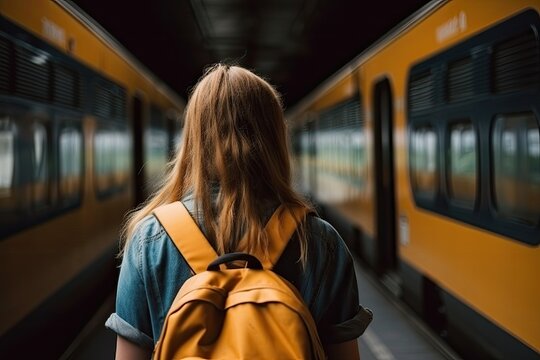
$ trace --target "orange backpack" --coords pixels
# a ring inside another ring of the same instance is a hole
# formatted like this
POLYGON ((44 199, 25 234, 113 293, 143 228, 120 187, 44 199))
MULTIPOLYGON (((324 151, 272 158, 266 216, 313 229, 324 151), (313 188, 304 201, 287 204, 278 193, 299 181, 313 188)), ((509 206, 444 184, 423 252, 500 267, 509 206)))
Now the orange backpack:
POLYGON ((269 240, 269 258, 257 257, 244 253, 232 253, 218 256, 180 201, 156 208, 154 213, 195 274, 185 282, 177 294, 166 317, 161 334, 153 353, 153 359, 177 359, 192 358, 215 359, 324 359, 325 355, 312 316, 296 288, 271 270, 278 259, 296 228, 295 216, 298 220, 305 216, 305 209, 294 209, 295 217, 283 207, 278 208, 265 227, 269 240), (222 265, 237 260, 246 260, 246 268, 225 269, 222 265))

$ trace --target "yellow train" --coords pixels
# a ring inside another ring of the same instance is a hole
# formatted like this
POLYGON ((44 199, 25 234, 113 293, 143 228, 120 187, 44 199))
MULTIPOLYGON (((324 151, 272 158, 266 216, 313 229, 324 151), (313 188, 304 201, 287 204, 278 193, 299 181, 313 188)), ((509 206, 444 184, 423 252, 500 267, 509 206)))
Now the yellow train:
POLYGON ((320 204, 324 213, 387 285, 425 319, 427 323, 466 358, 536 359, 540 357, 540 180, 540 0, 490 1, 432 1, 324 82, 287 114, 295 157, 295 173, 298 186, 320 204))
POLYGON ((165 162, 178 139, 184 102, 146 69, 98 25, 69 2, 34 0, 16 1, 0 0, 0 335, 0 358, 58 358, 108 294, 113 291, 117 277, 115 258, 120 225, 126 211, 144 199, 162 176, 165 162))

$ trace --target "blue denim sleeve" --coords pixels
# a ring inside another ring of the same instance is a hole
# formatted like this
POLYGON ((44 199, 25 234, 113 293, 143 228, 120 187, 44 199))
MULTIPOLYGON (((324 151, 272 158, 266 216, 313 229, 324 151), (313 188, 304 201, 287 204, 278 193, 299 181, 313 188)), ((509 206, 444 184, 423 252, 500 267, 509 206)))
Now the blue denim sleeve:
POLYGON ((142 347, 152 349, 154 345, 152 338, 152 330, 149 309, 147 303, 146 289, 141 272, 142 252, 145 245, 144 239, 147 231, 145 231, 145 221, 143 221, 133 236, 126 246, 121 266, 117 289, 116 306, 116 312, 112 314, 106 322, 105 326, 130 341, 142 347))

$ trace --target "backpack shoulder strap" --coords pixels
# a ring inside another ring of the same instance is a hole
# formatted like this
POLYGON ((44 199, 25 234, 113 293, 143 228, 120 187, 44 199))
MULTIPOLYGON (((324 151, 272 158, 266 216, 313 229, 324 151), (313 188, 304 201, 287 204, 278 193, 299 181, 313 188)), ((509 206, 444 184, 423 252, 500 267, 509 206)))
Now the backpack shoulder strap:
POLYGON ((187 262, 195 274, 206 271, 208 264, 218 257, 217 254, 203 234, 181 201, 177 201, 172 203, 160 206, 153 210, 154 214, 187 262))
POLYGON ((266 225, 265 230, 269 238, 269 242, 268 257, 262 257, 260 259, 264 269, 272 269, 279 259, 289 241, 297 227, 304 219, 307 214, 307 208, 296 207, 289 210, 282 205, 274 212, 274 213, 266 225))

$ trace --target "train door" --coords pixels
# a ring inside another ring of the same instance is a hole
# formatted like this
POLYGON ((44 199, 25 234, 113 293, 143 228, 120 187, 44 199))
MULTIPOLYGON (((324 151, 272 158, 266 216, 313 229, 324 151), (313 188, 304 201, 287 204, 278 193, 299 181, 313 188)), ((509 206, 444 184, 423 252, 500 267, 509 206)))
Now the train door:
POLYGON ((394 173, 393 144, 393 126, 392 93, 388 79, 384 79, 376 84, 374 90, 374 129, 376 192, 375 191, 376 209, 377 257, 377 269, 379 273, 393 273, 397 266, 396 245, 395 216, 394 173))
POLYGON ((135 205, 137 205, 144 201, 144 182, 145 180, 143 168, 144 160, 143 156, 144 152, 143 135, 144 137, 143 110, 143 101, 138 96, 134 96, 132 103, 133 144, 133 167, 134 189, 134 197, 135 205))

